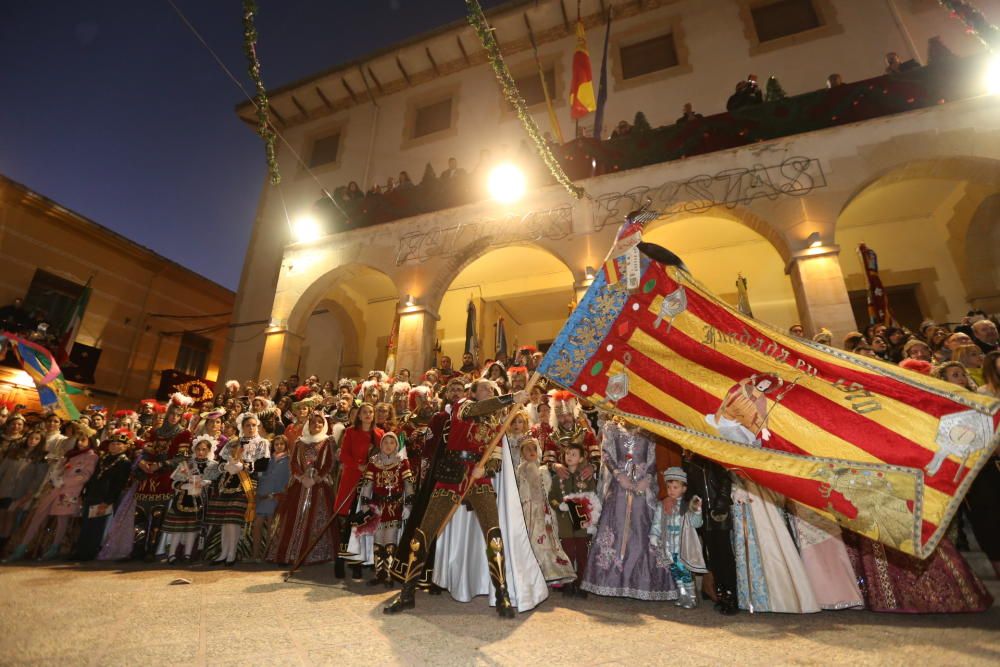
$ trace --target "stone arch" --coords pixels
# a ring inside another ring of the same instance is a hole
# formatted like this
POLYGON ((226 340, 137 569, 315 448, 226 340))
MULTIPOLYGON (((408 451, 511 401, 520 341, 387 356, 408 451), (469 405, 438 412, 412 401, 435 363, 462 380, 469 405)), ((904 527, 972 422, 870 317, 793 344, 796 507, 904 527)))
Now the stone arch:
POLYGON ((646 231, 651 232, 673 222, 703 216, 725 219, 742 224, 768 241, 778 253, 786 266, 793 258, 793 251, 785 235, 766 219, 741 206, 730 207, 699 200, 688 200, 677 204, 667 210, 657 219, 647 224, 646 231))
POLYGON ((965 241, 965 267, 969 301, 971 305, 987 312, 1000 312, 1000 192, 984 199, 971 218, 965 241))
POLYGON ((340 265, 316 277, 299 295, 287 318, 287 330, 293 334, 302 335, 307 321, 317 307, 338 284, 363 278, 367 275, 376 275, 392 283, 394 294, 399 295, 399 289, 393 277, 371 264, 356 261, 340 265))

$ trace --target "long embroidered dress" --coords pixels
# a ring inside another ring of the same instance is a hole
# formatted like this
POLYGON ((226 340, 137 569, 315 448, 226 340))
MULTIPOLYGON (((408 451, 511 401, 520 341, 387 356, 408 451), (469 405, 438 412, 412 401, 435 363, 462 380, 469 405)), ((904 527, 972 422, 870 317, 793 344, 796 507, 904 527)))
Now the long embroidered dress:
POLYGON ((521 506, 533 553, 539 564, 545 580, 550 583, 562 583, 574 581, 577 576, 571 561, 561 546, 558 529, 558 519, 548 501, 552 483, 549 473, 535 462, 524 460, 517 467, 516 475, 521 506))
POLYGON ((629 597, 646 600, 673 600, 678 598, 677 587, 667 567, 656 563, 654 552, 650 549, 649 538, 652 518, 657 500, 657 485, 655 477, 655 445, 642 431, 631 431, 614 422, 606 422, 603 434, 600 495, 603 507, 595 538, 590 550, 584 581, 580 587, 587 591, 606 596, 629 597))
POLYGON ((812 589, 821 609, 832 610, 864 607, 864 601, 842 537, 842 531, 835 522, 802 505, 794 504, 791 508, 801 556, 812 589))
POLYGON ((338 544, 334 522, 327 526, 334 507, 335 492, 332 481, 336 458, 336 440, 326 436, 325 428, 318 437, 308 433, 302 436, 293 448, 290 463, 292 477, 275 514, 272 537, 269 545, 267 561, 288 565, 297 562, 301 555, 326 526, 326 530, 304 562, 310 564, 327 562, 334 558, 338 544), (307 486, 303 480, 312 480, 312 486, 307 486))

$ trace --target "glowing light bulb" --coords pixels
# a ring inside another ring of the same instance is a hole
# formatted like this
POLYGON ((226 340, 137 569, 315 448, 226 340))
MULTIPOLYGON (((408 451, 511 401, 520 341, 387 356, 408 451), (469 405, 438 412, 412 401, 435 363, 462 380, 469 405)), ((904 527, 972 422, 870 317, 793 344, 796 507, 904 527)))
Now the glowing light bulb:
POLYGON ((508 204, 513 203, 521 199, 525 193, 526 189, 525 177, 522 171, 512 164, 507 163, 496 166, 489 174, 487 184, 491 197, 501 203, 508 204))

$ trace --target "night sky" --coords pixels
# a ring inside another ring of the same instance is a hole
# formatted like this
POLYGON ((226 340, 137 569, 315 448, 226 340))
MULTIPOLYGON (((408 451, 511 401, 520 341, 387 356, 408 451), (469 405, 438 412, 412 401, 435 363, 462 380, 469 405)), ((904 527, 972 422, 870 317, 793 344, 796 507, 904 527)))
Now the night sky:
MULTIPOLYGON (((6 0, 0 3, 0 110, 0 173, 230 288, 236 289, 266 169, 262 143, 249 126, 238 120, 233 107, 245 98, 163 0, 106 0, 96 1, 6 0)), ((258 48, 265 84, 273 88, 464 17, 463 0, 258 0, 258 48)), ((252 92, 242 47, 241 0, 173 0, 221 58, 252 92)), ((501 4, 484 0, 484 8, 501 4)))

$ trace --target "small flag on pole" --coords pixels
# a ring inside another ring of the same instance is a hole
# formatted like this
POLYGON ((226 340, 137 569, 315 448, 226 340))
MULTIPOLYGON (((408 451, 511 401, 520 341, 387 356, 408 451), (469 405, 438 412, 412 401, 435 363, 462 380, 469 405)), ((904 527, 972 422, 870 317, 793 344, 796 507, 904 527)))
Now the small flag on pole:
POLYGON ((738 277, 736 283, 738 298, 737 308, 740 313, 749 317, 753 317, 753 315, 749 300, 747 282, 746 278, 742 274, 738 274, 738 277))
POLYGON ((503 363, 506 363, 507 357, 507 348, 508 350, 505 328, 505 322, 503 317, 500 317, 496 326, 495 359, 503 363))
POLYGON ((602 61, 596 107, 593 137, 598 140, 601 139, 605 105, 607 100, 607 72, 608 50, 611 26, 611 10, 609 9, 608 14, 602 61))
POLYGON ((467 309, 466 339, 465 344, 464 353, 472 354, 473 358, 473 363, 478 366, 479 362, 479 353, 478 351, 479 345, 477 333, 476 308, 470 297, 467 309))

